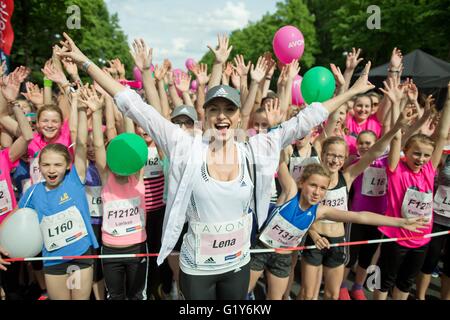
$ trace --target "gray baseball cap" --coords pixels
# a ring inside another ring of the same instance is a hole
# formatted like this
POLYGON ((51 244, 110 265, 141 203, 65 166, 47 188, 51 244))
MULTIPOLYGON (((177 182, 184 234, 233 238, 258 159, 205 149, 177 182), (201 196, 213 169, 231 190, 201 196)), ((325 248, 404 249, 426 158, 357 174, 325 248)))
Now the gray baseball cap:
POLYGON ((228 100, 234 104, 237 108, 240 108, 241 106, 240 96, 239 92, 235 89, 229 86, 225 85, 218 85, 208 90, 203 107, 204 109, 213 99, 218 98, 223 98, 228 100))
POLYGON ((188 117, 194 121, 194 122, 198 120, 197 113, 194 107, 186 105, 181 105, 173 109, 171 115, 171 119, 173 119, 178 116, 184 115, 188 117))

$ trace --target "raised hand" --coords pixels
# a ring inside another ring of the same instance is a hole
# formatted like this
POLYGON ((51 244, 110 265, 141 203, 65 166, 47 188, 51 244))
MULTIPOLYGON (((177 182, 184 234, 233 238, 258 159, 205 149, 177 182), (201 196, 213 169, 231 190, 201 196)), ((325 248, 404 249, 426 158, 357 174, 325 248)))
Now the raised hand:
POLYGON ((66 58, 61 60, 64 67, 67 72, 72 78, 78 76, 78 68, 76 64, 69 58, 66 58))
POLYGON ((239 89, 240 88, 241 80, 240 82, 240 77, 236 70, 233 70, 231 76, 231 82, 235 88, 239 89))
POLYGON ((350 89, 350 90, 354 91, 354 94, 364 93, 374 88, 375 86, 371 84, 368 80, 368 75, 370 70, 371 64, 370 60, 365 66, 364 70, 362 71, 360 76, 353 85, 350 89))
POLYGON ((144 40, 142 38, 140 39, 135 39, 132 45, 133 49, 134 50, 130 51, 133 58, 135 62, 135 64, 139 69, 142 73, 142 71, 150 69, 152 63, 152 59, 153 49, 148 47, 144 40))
POLYGON ((69 37, 69 35, 64 32, 63 35, 66 40, 60 42, 63 47, 61 51, 57 52, 56 53, 57 56, 62 57, 69 57, 71 58, 73 62, 80 66, 85 62, 89 60, 76 45, 73 40, 69 37))
POLYGON ((346 69, 350 70, 354 70, 363 59, 364 58, 359 58, 360 52, 361 54, 361 50, 359 47, 357 51, 355 48, 352 48, 352 52, 347 53, 346 64, 346 69))
POLYGON ((403 58, 402 54, 400 49, 398 49, 395 47, 392 52, 390 62, 390 67, 394 69, 396 69, 396 71, 400 71, 400 66, 402 62, 403 58))
POLYGON ((31 71, 30 69, 24 66, 21 66, 17 68, 12 72, 17 78, 17 80, 21 83, 27 78, 31 71))
POLYGON ((164 78, 166 74, 167 70, 164 65, 160 66, 157 64, 156 63, 154 73, 155 79, 159 81, 163 81, 164 78))
POLYGON ((400 115, 395 124, 398 128, 406 128, 407 126, 411 126, 417 119, 419 115, 418 110, 414 107, 416 106, 407 106, 401 111, 400 115))
POLYGON ((1 87, 1 91, 5 99, 10 102, 15 100, 19 94, 20 84, 19 78, 17 74, 11 73, 11 74, 5 77, 3 77, 3 84, 1 87))
POLYGON ((35 106, 39 106, 44 104, 43 90, 42 88, 40 89, 38 85, 30 82, 25 83, 26 89, 26 93, 22 93, 23 96, 35 106))
POLYGON ((246 66, 245 63, 244 58, 242 55, 238 55, 234 57, 234 62, 235 66, 234 68, 239 75, 240 77, 247 76, 251 66, 251 62, 250 60, 246 66))
POLYGON ((232 62, 227 62, 225 67, 224 69, 224 73, 227 77, 231 77, 233 69, 233 67, 231 63, 232 62))
POLYGON ((299 73, 301 68, 300 68, 298 60, 293 60, 292 62, 287 65, 287 73, 288 79, 293 80, 299 73))
POLYGON ((188 92, 190 86, 191 76, 188 75, 184 73, 180 74, 180 75, 178 83, 176 81, 175 83, 176 87, 182 92, 188 92))
POLYGON ((416 85, 414 84, 412 78, 411 81, 408 86, 407 91, 407 95, 409 100, 413 102, 417 101, 418 97, 418 90, 416 85))
POLYGON ((380 88, 380 91, 384 93, 391 101, 394 104, 399 104, 404 95, 405 87, 399 85, 399 80, 396 78, 389 78, 389 81, 384 81, 383 83, 385 88, 380 88))
POLYGON ((46 77, 56 83, 61 84, 67 82, 67 79, 63 72, 59 70, 55 67, 53 62, 52 59, 51 59, 46 62, 46 63, 43 69, 41 69, 45 76, 46 77))
POLYGON ((121 62, 119 58, 115 58, 117 59, 114 59, 110 62, 112 65, 116 70, 118 74, 120 79, 124 79, 125 77, 125 67, 121 62))
POLYGON ((193 70, 193 72, 197 79, 199 85, 205 85, 208 83, 210 76, 208 76, 207 71, 207 65, 205 64, 198 64, 198 67, 193 70))
POLYGON ((225 35, 220 35, 219 33, 218 38, 218 46, 214 50, 210 45, 206 46, 214 53, 216 63, 218 63, 222 64, 226 62, 232 50, 233 46, 229 46, 229 38, 225 35))
POLYGON ((252 70, 250 71, 251 79, 256 82, 258 83, 261 82, 264 77, 265 77, 267 69, 267 62, 263 57, 259 57, 256 65, 252 67, 252 70))
POLYGON ((332 72, 334 76, 336 83, 338 87, 343 87, 345 84, 345 80, 343 75, 339 67, 332 63, 331 62, 330 67, 332 72))
POLYGON ((99 97, 93 87, 84 86, 80 88, 79 101, 93 112, 95 112, 102 109, 104 104, 104 96, 99 97))
POLYGON ((279 103, 279 99, 275 98, 276 99, 270 99, 268 103, 264 106, 266 116, 270 127, 273 127, 279 124, 282 120, 282 116, 280 107, 279 103))
POLYGON ((278 80, 277 85, 280 87, 286 86, 287 82, 288 72, 288 66, 286 65, 281 68, 281 72, 279 77, 278 80))

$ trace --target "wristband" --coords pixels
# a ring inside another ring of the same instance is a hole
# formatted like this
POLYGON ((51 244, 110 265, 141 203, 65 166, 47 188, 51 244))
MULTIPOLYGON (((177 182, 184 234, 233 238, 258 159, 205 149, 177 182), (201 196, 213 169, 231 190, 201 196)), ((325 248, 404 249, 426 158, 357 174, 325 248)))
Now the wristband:
POLYGON ((265 77, 266 80, 271 80, 271 77, 265 77))
POLYGON ((89 67, 92 63, 92 61, 88 60, 86 61, 82 64, 82 69, 84 72, 88 72, 87 71, 89 67))
POLYGON ((44 87, 49 87, 51 88, 52 86, 52 82, 53 84, 52 80, 44 78, 44 84, 43 82, 44 87))

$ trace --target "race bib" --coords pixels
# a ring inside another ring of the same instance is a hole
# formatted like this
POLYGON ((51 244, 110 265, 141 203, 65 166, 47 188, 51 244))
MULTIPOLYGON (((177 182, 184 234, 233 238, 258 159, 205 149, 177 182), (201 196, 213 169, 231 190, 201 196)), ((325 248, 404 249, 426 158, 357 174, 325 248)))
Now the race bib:
POLYGON ((49 216, 44 216, 40 224, 41 231, 43 235, 45 248, 49 251, 53 251, 64 247, 78 241, 88 234, 86 228, 85 224, 80 212, 77 207, 71 206, 65 210, 56 214, 49 216))
POLYGON ((290 160, 290 173, 293 178, 295 181, 299 181, 300 178, 303 172, 303 168, 308 165, 317 163, 318 165, 321 161, 316 157, 303 158, 301 157, 291 157, 290 160))
MULTIPOLYGON (((347 211, 348 211, 347 202, 348 199, 347 194, 347 190, 345 186, 335 190, 328 190, 325 199, 320 203, 323 205, 329 206, 340 210, 347 211)), ((326 223, 336 223, 335 221, 327 220, 322 220, 319 222, 326 223)))
POLYGON ((296 247, 301 242, 302 238, 309 228, 302 230, 298 228, 285 219, 283 216, 277 213, 275 215, 264 229, 259 237, 262 242, 268 246, 274 248, 285 248, 296 247))
POLYGON ((376 197, 380 196, 384 196, 386 194, 387 182, 387 177, 386 172, 384 168, 379 168, 369 167, 363 172, 362 194, 366 196, 376 197))
POLYGON ((220 223, 198 223, 200 222, 190 223, 194 231, 195 247, 195 260, 197 265, 202 266, 221 265, 231 263, 235 263, 247 257, 249 253, 250 245, 250 236, 252 221, 252 214, 247 214, 235 221, 220 223))
POLYGON ((1 180, 0 183, 0 216, 5 214, 8 212, 12 211, 12 200, 8 187, 7 183, 5 180, 1 180))
POLYGON ((154 146, 153 148, 148 148, 148 158, 146 163, 144 167, 144 178, 149 178, 158 177, 162 175, 163 174, 163 170, 161 161, 158 154, 157 150, 154 146))
POLYGON ((408 188, 404 197, 402 205, 402 216, 405 218, 414 218, 420 216, 431 217, 432 213, 433 196, 431 192, 427 193, 418 191, 411 188, 408 188))
POLYGON ((42 175, 39 168, 39 157, 34 157, 36 158, 33 158, 30 164, 30 173, 31 183, 34 184, 38 183, 43 180, 42 177, 42 175))
POLYGON ((135 198, 122 200, 109 201, 103 204, 104 208, 103 223, 102 227, 104 231, 113 236, 122 236, 127 235, 141 231, 145 225, 143 209, 139 206, 141 205, 140 196, 135 198))
POLYGON ((100 186, 86 186, 86 194, 89 206, 90 216, 93 217, 102 217, 103 211, 102 201, 101 194, 102 187, 100 186))
POLYGON ((434 211, 438 214, 445 217, 450 218, 450 187, 448 186, 439 185, 439 186, 434 197, 434 211))

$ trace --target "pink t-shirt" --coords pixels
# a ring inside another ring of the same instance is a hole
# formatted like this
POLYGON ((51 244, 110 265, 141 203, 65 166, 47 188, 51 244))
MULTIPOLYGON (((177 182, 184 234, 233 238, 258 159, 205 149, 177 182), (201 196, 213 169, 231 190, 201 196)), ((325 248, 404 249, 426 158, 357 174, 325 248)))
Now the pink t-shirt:
MULTIPOLYGON (((37 153, 39 153, 43 148, 49 144, 45 139, 41 133, 35 133, 33 139, 28 146, 28 157, 31 159, 37 157, 37 153)), ((60 131, 60 134, 57 140, 52 143, 59 143, 69 147, 71 144, 70 130, 68 120, 64 121, 60 131)), ((72 150, 69 151, 73 154, 72 150)))
MULTIPOLYGON (((387 191, 388 204, 385 216, 396 217, 405 217, 405 210, 401 211, 404 206, 404 199, 407 193, 415 193, 419 192, 423 195, 427 195, 429 199, 421 203, 412 197, 405 203, 412 203, 412 207, 407 207, 413 210, 418 208, 427 209, 427 212, 431 213, 428 228, 421 229, 421 233, 412 232, 402 228, 382 226, 378 229, 389 238, 406 237, 413 237, 422 236, 431 233, 432 227, 432 211, 434 180, 436 172, 432 165, 431 161, 425 164, 418 173, 414 173, 407 165, 404 161, 400 160, 396 169, 392 172, 387 165, 386 170, 388 181, 388 193, 387 191)), ((429 237, 424 239, 416 239, 412 240, 398 241, 398 244, 410 248, 417 248, 426 244, 430 241, 429 237)))
MULTIPOLYGON (((37 160, 40 152, 43 148, 49 144, 45 139, 41 133, 35 133, 32 141, 28 145, 28 157, 30 161, 30 175, 32 184, 39 182, 40 178, 40 173, 37 160)), ((52 143, 59 143, 69 147, 71 144, 70 130, 68 121, 67 120, 63 122, 58 139, 52 143)), ((74 153, 73 148, 68 148, 73 158, 74 153)))
POLYGON ((102 190, 103 213, 102 232, 102 240, 105 245, 121 246, 134 245, 144 242, 147 238, 145 226, 146 217, 145 208, 145 186, 143 181, 138 181, 135 175, 129 176, 127 184, 118 184, 113 173, 109 172, 108 176, 108 180, 102 190))
MULTIPOLYGON (((362 174, 361 174, 355 179, 352 185, 353 189, 350 208, 351 211, 369 211, 377 213, 384 214, 387 207, 387 192, 386 194, 387 181, 385 172, 387 164, 387 156, 385 155, 375 160, 362 174)), ((358 158, 351 164, 358 162, 360 158, 358 158)))
POLYGON ((9 153, 9 147, 0 151, 0 225, 6 217, 16 208, 17 204, 15 196, 12 185, 10 173, 13 168, 17 167, 19 160, 16 160, 13 164, 10 160, 9 153))
POLYGON ((354 135, 355 137, 361 132, 366 130, 370 130, 376 133, 378 139, 379 138, 381 137, 382 130, 382 126, 375 115, 371 115, 367 120, 360 124, 357 123, 356 119, 352 116, 348 115, 346 119, 346 126, 349 130, 349 134, 354 135))
POLYGON ((348 146, 349 154, 350 155, 355 155, 358 153, 357 148, 357 142, 356 137, 349 135, 344 135, 343 139, 344 138, 348 146))

